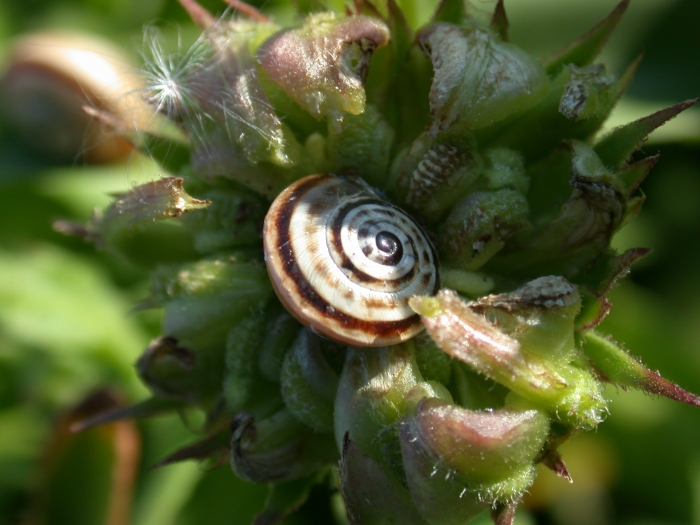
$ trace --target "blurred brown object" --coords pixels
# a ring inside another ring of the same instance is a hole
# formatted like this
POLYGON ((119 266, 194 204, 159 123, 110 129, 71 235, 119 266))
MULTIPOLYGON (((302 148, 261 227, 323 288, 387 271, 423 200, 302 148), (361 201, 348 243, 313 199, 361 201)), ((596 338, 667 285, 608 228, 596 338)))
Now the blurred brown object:
POLYGON ((39 467, 37 488, 25 524, 30 525, 50 525, 64 523, 104 525, 128 525, 130 521, 133 495, 141 456, 141 438, 135 423, 131 420, 122 420, 75 433, 72 429, 76 423, 122 405, 118 396, 110 390, 101 390, 91 394, 75 407, 59 417, 45 448, 44 458, 39 467))
POLYGON ((10 127, 30 148, 54 161, 70 162, 82 157, 87 163, 109 163, 121 160, 132 151, 131 145, 121 137, 92 120, 82 108, 89 107, 114 115, 139 127, 147 122, 151 112, 142 98, 142 83, 136 69, 119 49, 109 42, 91 35, 77 33, 41 32, 18 37, 10 49, 7 69, 0 80, 0 114, 10 127))

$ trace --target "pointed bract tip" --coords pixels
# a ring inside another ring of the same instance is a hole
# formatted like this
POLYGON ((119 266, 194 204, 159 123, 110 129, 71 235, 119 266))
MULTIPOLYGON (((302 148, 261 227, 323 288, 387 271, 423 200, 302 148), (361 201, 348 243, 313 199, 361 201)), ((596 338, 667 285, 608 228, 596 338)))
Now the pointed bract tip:
POLYGON ((545 61, 544 65, 550 75, 557 74, 566 64, 573 64, 579 66, 583 66, 589 64, 598 56, 629 5, 630 0, 622 0, 607 16, 592 28, 568 46, 554 53, 554 55, 545 61))
POLYGON ((432 18, 432 22, 447 22, 460 25, 467 16, 467 3, 462 0, 441 0, 432 18))
POLYGON ((186 446, 169 455, 155 464, 149 467, 148 471, 152 471, 167 465, 187 460, 203 460, 214 457, 218 457, 220 463, 224 463, 228 458, 230 444, 230 440, 228 432, 224 432, 206 438, 186 446))
POLYGON ((265 15, 254 7, 253 6, 239 0, 224 0, 230 7, 239 12, 248 18, 254 21, 262 23, 267 23, 271 20, 265 15))
POLYGON ((606 165, 615 168, 623 167, 634 152, 651 133, 664 124, 695 104, 699 100, 695 98, 679 103, 617 128, 612 131, 594 146, 595 151, 606 165))
POLYGON ((90 241, 96 233, 92 228, 84 224, 68 220, 59 219, 54 221, 52 224, 52 229, 56 232, 68 236, 78 237, 86 241, 90 241))
POLYGON ((509 504, 505 505, 499 505, 495 507, 491 510, 491 517, 495 525, 513 525, 515 522, 515 518, 516 504, 509 504))
POLYGON ((154 416, 168 411, 172 411, 182 407, 182 403, 157 398, 153 397, 129 406, 125 406, 109 407, 102 411, 87 418, 82 419, 74 423, 70 427, 70 431, 75 433, 84 431, 91 428, 127 419, 140 419, 154 416))
POLYGON ((495 29, 503 41, 509 41, 508 28, 509 30, 509 23, 505 9, 504 0, 498 0, 491 21, 491 27, 495 29))
POLYGON ((690 405, 700 407, 700 397, 689 392, 672 382, 664 378, 657 372, 647 369, 645 371, 645 377, 640 384, 640 388, 646 392, 659 395, 690 405))
POLYGON ((192 20, 199 28, 203 30, 207 29, 216 23, 217 18, 208 11, 195 0, 178 0, 184 9, 185 9, 192 20))
POLYGON ((566 480, 570 483, 574 482, 561 456, 558 451, 554 449, 549 449, 542 458, 542 464, 553 472, 558 476, 566 480))

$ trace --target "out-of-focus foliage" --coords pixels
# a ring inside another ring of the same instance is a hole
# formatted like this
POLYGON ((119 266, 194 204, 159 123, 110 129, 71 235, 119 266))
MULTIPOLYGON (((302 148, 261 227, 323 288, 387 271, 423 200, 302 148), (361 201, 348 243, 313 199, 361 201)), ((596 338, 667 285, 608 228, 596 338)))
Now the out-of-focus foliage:
MULTIPOLYGON (((61 167, 18 140, 0 116, 0 470, 0 525, 27 519, 29 523, 249 524, 265 498, 266 488, 239 481, 228 469, 184 463, 149 471, 165 452, 193 439, 177 420, 166 418, 132 427, 111 426, 76 435, 69 432, 70 411, 97 388, 110 387, 118 398, 132 401, 145 396, 132 368, 134 359, 157 332, 158 320, 146 313, 129 313, 131 307, 146 294, 145 276, 100 254, 76 239, 63 237, 50 228, 56 218, 86 222, 93 206, 108 203, 107 195, 159 176, 150 160, 133 154, 122 164, 111 167, 85 166, 80 158, 61 167), (137 467, 119 486, 110 479, 116 468, 132 460, 137 467), (130 494, 115 504, 117 492, 130 494), (120 514, 113 505, 126 507, 120 514)), ((700 417, 691 407, 609 388, 613 413, 597 433, 575 438, 561 448, 575 484, 569 485, 543 469, 515 523, 595 524, 700 524, 700 417)), ((700 393, 700 276, 696 270, 700 254, 700 110, 691 110, 653 136, 644 148, 646 154, 661 153, 661 159, 643 188, 648 197, 643 213, 614 240, 618 249, 645 246, 654 248, 612 294, 613 310, 603 327, 650 366, 689 390, 700 393)), ((695 0, 658 0, 654 2, 633 1, 603 60, 619 68, 644 49, 646 57, 612 121, 624 123, 686 98, 700 96, 700 4, 695 0)), ((39 28, 91 31, 108 37, 137 58, 144 24, 158 24, 174 43, 192 40, 196 32, 175 0, 0 0, 0 63, 4 63, 12 37, 39 28)), ((592 25, 614 2, 607 0, 514 0, 506 3, 512 28, 511 39, 541 57, 592 25)), ((285 523, 343 523, 342 515, 321 496, 285 523)), ((292 1, 266 0, 265 9, 286 21, 293 17, 292 1)), ((407 13, 417 19, 433 11, 425 1, 425 9, 407 13)), ((215 0, 201 2, 214 13, 224 10, 215 0)), ((297 1, 303 9, 314 2, 297 1)))

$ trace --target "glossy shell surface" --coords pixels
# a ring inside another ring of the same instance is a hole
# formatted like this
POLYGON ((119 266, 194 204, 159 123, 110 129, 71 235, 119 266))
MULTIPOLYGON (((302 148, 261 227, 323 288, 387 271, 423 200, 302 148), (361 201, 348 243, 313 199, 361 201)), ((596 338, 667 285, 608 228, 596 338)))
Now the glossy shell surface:
POLYGON ((439 285, 435 252, 425 233, 406 213, 383 200, 363 182, 332 175, 312 175, 296 182, 284 190, 273 202, 265 219, 264 232, 265 261, 276 293, 287 309, 301 322, 321 335, 354 346, 381 346, 395 344, 411 338, 423 329, 420 319, 407 304, 413 295, 434 295, 439 285))

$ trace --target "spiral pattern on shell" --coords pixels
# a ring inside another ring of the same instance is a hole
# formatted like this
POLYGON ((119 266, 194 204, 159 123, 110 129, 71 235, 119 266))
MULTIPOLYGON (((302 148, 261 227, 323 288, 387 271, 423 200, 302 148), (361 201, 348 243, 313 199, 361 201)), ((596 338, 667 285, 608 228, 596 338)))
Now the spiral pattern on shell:
POLYGON ((427 235, 406 213, 383 200, 363 182, 333 175, 312 175, 299 180, 284 190, 273 202, 265 219, 264 232, 265 261, 276 293, 287 309, 301 322, 322 335, 355 346, 381 346, 395 344, 411 338, 423 329, 420 317, 408 306, 408 300, 415 295, 433 295, 439 287, 436 255, 427 235))

